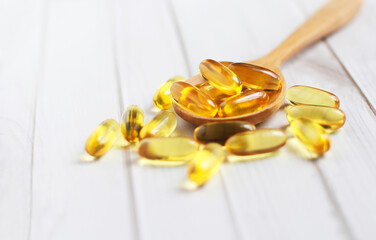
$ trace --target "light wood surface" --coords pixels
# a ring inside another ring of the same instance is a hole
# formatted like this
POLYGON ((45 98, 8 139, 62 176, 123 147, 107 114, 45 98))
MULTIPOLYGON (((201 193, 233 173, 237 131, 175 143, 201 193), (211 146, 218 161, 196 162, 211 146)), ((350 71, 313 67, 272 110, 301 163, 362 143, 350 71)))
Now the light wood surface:
MULTIPOLYGON (((256 112, 239 116, 225 117, 206 117, 198 115, 182 107, 173 100, 173 106, 176 113, 185 120, 195 125, 199 125, 212 122, 238 120, 247 121, 253 124, 257 124, 262 122, 268 118, 280 108, 284 102, 286 90, 286 82, 281 70, 282 64, 298 52, 304 48, 337 30, 352 19, 357 13, 363 2, 362 0, 331 0, 315 13, 285 40, 267 55, 258 59, 245 62, 267 68, 278 74, 281 85, 280 90, 270 93, 269 105, 256 112)), ((194 85, 204 80, 200 75, 196 75, 186 81, 194 85)))
MULTIPOLYGON (((197 73, 200 61, 207 58, 232 61, 243 61, 260 58, 276 47, 311 15, 325 4, 325 0, 242 1, 209 0, 173 1, 151 0, 140 1, 120 0, 36 0, 7 0, 0 5, 0 239, 8 240, 103 239, 294 239, 367 240, 376 238, 376 150, 374 142, 376 134, 375 98, 376 24, 376 0, 368 0, 353 21, 342 29, 294 56, 281 67, 288 87, 299 84, 321 88, 335 93, 341 99, 341 109, 346 113, 347 121, 343 128, 332 136, 332 149, 323 157, 316 161, 310 161, 294 150, 295 142, 291 138, 285 147, 272 157, 255 161, 225 164, 209 183, 196 191, 187 191, 182 186, 186 178, 186 167, 161 167, 146 165, 132 149, 114 149, 98 161, 89 163, 80 161, 86 139, 94 127, 106 118, 119 119, 122 110, 132 103, 144 108, 146 120, 150 120, 155 114, 152 104, 152 97, 158 87, 167 79, 178 74, 188 77, 197 73)), ((257 128, 280 127, 288 123, 282 109, 257 128)), ((178 129, 180 134, 191 136, 195 127, 179 118, 178 129)))

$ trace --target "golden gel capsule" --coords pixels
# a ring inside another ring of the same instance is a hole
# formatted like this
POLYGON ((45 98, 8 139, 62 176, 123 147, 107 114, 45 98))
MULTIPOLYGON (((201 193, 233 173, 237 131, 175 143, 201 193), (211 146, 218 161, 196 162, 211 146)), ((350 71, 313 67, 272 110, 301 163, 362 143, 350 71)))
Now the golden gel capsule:
POLYGON ((289 102, 294 105, 298 104, 313 105, 318 105, 323 106, 334 107, 338 108, 340 104, 338 97, 331 93, 323 90, 307 86, 303 86, 298 85, 291 87, 287 90, 286 97, 289 102))
POLYGON ((198 148, 198 143, 191 138, 183 137, 154 137, 152 138, 148 138, 144 139, 140 142, 139 151, 139 155, 144 158, 152 160, 173 161, 184 161, 192 158, 198 148))
POLYGON ((199 186, 202 185, 210 179, 213 175, 219 171, 221 165, 224 161, 225 157, 225 152, 224 148, 220 145, 216 143, 209 143, 201 150, 197 152, 193 158, 190 162, 188 168, 188 175, 189 179, 198 184, 199 186))
POLYGON ((120 126, 114 119, 109 119, 104 121, 98 126, 95 129, 91 134, 88 139, 85 146, 87 153, 94 157, 100 157, 110 150, 114 145, 118 139, 120 134, 120 126))
POLYGON ((203 92, 208 95, 218 104, 222 103, 225 100, 230 96, 226 94, 217 89, 207 82, 205 82, 197 85, 195 86, 202 92, 203 92))
POLYGON ((140 137, 141 139, 149 137, 167 137, 175 130, 177 123, 177 119, 174 113, 167 111, 161 111, 149 122, 141 129, 140 133, 140 137))
POLYGON ((205 79, 213 86, 224 93, 228 95, 234 95, 239 93, 242 89, 242 84, 241 82, 234 72, 233 72, 228 68, 224 65, 218 62, 213 60, 208 59, 201 62, 199 66, 199 69, 202 76, 205 79))
POLYGON ((247 91, 231 97, 225 101, 221 103, 220 108, 220 116, 235 116, 247 114, 252 113, 258 111, 268 105, 269 97, 265 91, 257 90, 247 90, 247 91))
POLYGON ((254 125, 250 123, 242 121, 229 121, 227 122, 217 122, 209 123, 202 125, 198 127, 194 130, 194 138, 201 143, 207 144, 205 143, 215 142, 224 145, 228 138, 240 132, 251 131, 256 129, 254 125))
POLYGON ((203 116, 209 117, 213 117, 217 114, 218 110, 218 105, 206 94, 201 91, 195 87, 185 82, 177 82, 172 85, 171 89, 171 93, 174 101, 182 107, 196 114, 203 116))
POLYGON ((291 122, 290 126, 292 134, 306 146, 310 150, 318 154, 322 154, 329 150, 330 146, 330 138, 329 134, 325 132, 324 128, 310 120, 306 119, 296 119, 291 122))
POLYGON ((277 129, 257 129, 259 130, 252 131, 242 132, 235 135, 228 139, 225 145, 228 152, 235 155, 245 156, 248 155, 260 154, 272 152, 277 150, 286 144, 287 138, 286 134, 282 131, 277 129))
POLYGON ((301 118, 305 118, 319 124, 327 130, 332 131, 336 130, 343 126, 345 122, 345 116, 344 112, 336 108, 330 107, 310 105, 295 105, 288 110, 287 114, 287 118, 289 122, 293 121, 295 119, 301 118))
POLYGON ((139 140, 139 133, 142 128, 144 125, 144 116, 143 112, 139 107, 135 105, 130 105, 123 113, 121 119, 121 132, 124 139, 131 143, 139 140))
POLYGON ((172 106, 172 102, 170 90, 171 86, 174 82, 180 81, 184 81, 186 79, 182 76, 175 76, 164 83, 157 91, 154 96, 153 101, 155 106, 160 109, 166 109, 172 106))
POLYGON ((236 74, 243 84, 243 85, 252 89, 267 90, 278 90, 280 85, 280 80, 278 74, 266 68, 258 66, 252 64, 242 63, 234 63, 230 65, 229 64, 229 68, 236 74))

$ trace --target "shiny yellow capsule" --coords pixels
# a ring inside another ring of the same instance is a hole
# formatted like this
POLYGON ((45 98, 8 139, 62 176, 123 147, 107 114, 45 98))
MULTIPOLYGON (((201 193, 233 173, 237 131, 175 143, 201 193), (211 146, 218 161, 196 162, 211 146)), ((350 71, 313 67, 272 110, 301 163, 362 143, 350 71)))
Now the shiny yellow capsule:
POLYGON ((344 112, 336 108, 330 107, 310 105, 295 105, 288 110, 287 114, 287 118, 290 123, 295 119, 301 118, 305 118, 319 124, 327 130, 332 131, 336 130, 343 126, 345 122, 345 116, 344 112))
POLYGON ((222 103, 225 100, 230 96, 226 94, 217 89, 207 82, 205 82, 197 85, 195 86, 202 92, 203 92, 208 95, 218 104, 222 103))
POLYGON ((256 129, 254 125, 248 122, 240 121, 229 121, 227 122, 217 122, 209 123, 202 125, 198 127, 194 130, 194 138, 201 143, 207 144, 205 143, 215 142, 224 145, 228 138, 240 132, 251 131, 256 129))
POLYGON ((100 157, 110 150, 114 145, 117 141, 120 135, 120 126, 114 119, 109 119, 104 121, 98 126, 95 129, 91 134, 87 140, 85 147, 87 153, 94 157, 100 157))
POLYGON ((290 125, 292 134, 306 146, 310 150, 318 154, 322 154, 329 150, 330 146, 330 135, 325 132, 324 128, 320 125, 310 120, 306 119, 294 119, 290 125))
POLYGON ((168 137, 175 129, 177 125, 177 118, 174 113, 167 111, 161 111, 149 122, 141 129, 140 133, 140 137, 141 139, 149 137, 168 137))
POLYGON ((153 101, 155 106, 160 109, 166 109, 172 106, 172 102, 170 90, 171 87, 174 82, 183 81, 186 79, 182 76, 174 76, 174 77, 165 82, 157 91, 154 96, 153 101))
POLYGON ((190 84, 183 82, 177 82, 172 85, 171 89, 171 93, 174 101, 182 107, 196 114, 203 116, 209 117, 213 117, 217 114, 218 110, 218 106, 209 96, 190 84))
POLYGON ((121 131, 123 138, 129 142, 135 142, 139 140, 139 133, 142 128, 144 125, 144 116, 143 112, 139 107, 135 105, 130 105, 123 113, 121 119, 121 131))
POLYGON ((269 97, 265 91, 259 90, 248 90, 244 92, 229 98, 225 101, 221 103, 220 108, 220 113, 219 111, 220 116, 235 116, 247 114, 252 113, 258 111, 267 106, 269 101, 269 97))
POLYGON ((243 84, 243 85, 252 89, 267 90, 278 90, 280 86, 280 80, 278 74, 266 68, 265 68, 251 64, 243 63, 234 63, 230 65, 229 64, 229 68, 236 74, 243 84))
POLYGON ((286 144, 287 138, 286 134, 282 131, 277 129, 257 129, 259 130, 252 131, 242 132, 235 135, 228 139, 225 145, 228 152, 235 155, 243 156, 250 155, 267 153, 272 152, 277 150, 286 144))
POLYGON ((199 69, 202 76, 205 79, 213 86, 224 93, 228 95, 234 95, 239 93, 242 89, 242 84, 241 82, 234 72, 232 72, 229 68, 222 64, 218 62, 213 60, 208 59, 201 62, 199 66, 199 69))
POLYGON ((224 148, 220 145, 216 143, 209 143, 201 150, 197 152, 193 158, 190 162, 188 168, 188 175, 189 179, 196 183, 200 186, 209 180, 213 175, 219 171, 221 165, 224 161, 225 157, 225 152, 224 148))
POLYGON ((291 87, 287 90, 286 96, 287 100, 292 104, 294 105, 298 104, 313 105, 325 106, 338 108, 340 104, 340 102, 337 96, 329 92, 320 89, 307 86, 304 86, 299 85, 291 87))
POLYGON ((149 138, 144 139, 140 142, 139 151, 139 155, 144 158, 151 160, 172 161, 185 161, 191 159, 196 152, 198 148, 198 143, 191 138, 183 137, 155 137, 149 138))

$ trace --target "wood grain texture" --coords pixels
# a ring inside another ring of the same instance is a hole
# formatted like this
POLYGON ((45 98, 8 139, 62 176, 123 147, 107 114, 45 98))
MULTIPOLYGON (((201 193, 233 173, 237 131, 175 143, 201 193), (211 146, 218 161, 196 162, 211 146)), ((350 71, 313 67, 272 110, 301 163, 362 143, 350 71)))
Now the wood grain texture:
POLYGON ((32 152, 34 133, 34 119, 36 86, 41 74, 43 36, 43 30, 45 23, 44 15, 45 1, 9 1, 0 3, 0 83, 0 199, 0 239, 8 239, 21 240, 28 239, 30 226, 31 184, 32 152))
POLYGON ((135 239, 134 222, 127 184, 128 178, 123 153, 116 148, 96 162, 83 162, 79 159, 84 150, 85 141, 93 129, 102 121, 107 118, 119 119, 119 100, 114 65, 111 7, 107 1, 81 1, 51 1, 48 10, 45 49, 45 63, 38 91, 36 122, 36 137, 34 154, 32 223, 30 239, 135 239))

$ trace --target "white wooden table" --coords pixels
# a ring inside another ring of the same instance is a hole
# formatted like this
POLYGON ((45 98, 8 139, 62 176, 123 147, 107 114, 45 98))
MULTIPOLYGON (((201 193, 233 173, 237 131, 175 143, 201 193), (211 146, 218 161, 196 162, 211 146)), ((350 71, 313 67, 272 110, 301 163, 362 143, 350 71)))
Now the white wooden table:
MULTIPOLYGON (((79 161, 87 136, 105 118, 119 119, 122 111, 127 105, 136 104, 143 108, 147 120, 152 119, 152 96, 161 83, 176 74, 190 76, 198 72, 198 63, 205 58, 234 61, 244 61, 259 57, 271 50, 325 2, 325 0, 236 0, 231 1, 217 0, 164 1, 160 0, 1 0, 0 7, 0 240, 101 239, 263 239, 376 239, 376 69, 376 0, 368 0, 358 16, 345 28, 302 52, 284 65, 283 70, 288 86, 299 84, 323 88, 338 95, 347 118, 344 128, 332 136, 332 149, 319 161, 308 161, 294 151, 290 143, 274 157, 257 161, 228 164, 224 164, 220 172, 203 188, 193 192, 185 191, 181 186, 186 177, 186 167, 151 167, 138 164, 138 155, 130 149, 115 149, 94 164, 79 161)), ((259 127, 279 127, 286 123, 285 114, 281 111, 259 127)), ((193 127, 180 119, 178 129, 186 134, 192 134, 193 127)))

